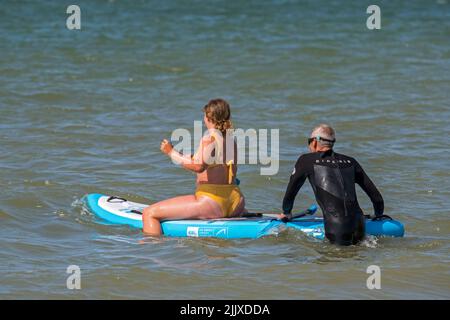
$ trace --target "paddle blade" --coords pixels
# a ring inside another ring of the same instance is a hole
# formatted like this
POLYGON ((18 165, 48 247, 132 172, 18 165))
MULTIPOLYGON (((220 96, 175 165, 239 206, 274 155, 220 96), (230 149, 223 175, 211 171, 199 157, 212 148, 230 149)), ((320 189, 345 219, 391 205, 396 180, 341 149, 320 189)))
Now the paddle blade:
POLYGON ((316 212, 318 208, 317 205, 313 204, 314 205, 311 205, 307 210, 312 213, 309 214, 312 214, 316 212))

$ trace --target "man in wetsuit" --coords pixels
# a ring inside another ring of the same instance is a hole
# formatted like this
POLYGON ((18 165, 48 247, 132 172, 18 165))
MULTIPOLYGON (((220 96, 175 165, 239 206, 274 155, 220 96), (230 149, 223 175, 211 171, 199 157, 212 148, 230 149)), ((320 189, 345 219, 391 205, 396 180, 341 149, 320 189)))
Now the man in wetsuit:
POLYGON ((301 155, 295 165, 283 201, 283 213, 280 217, 290 217, 296 195, 308 177, 318 203, 322 210, 324 218, 325 235, 331 243, 342 245, 349 245, 357 243, 365 237, 365 218, 357 200, 355 182, 361 187, 369 197, 373 204, 375 216, 383 215, 384 205, 382 196, 360 165, 354 158, 333 152, 333 148, 335 141, 335 131, 330 126, 321 124, 312 131, 308 144, 311 153, 301 155))

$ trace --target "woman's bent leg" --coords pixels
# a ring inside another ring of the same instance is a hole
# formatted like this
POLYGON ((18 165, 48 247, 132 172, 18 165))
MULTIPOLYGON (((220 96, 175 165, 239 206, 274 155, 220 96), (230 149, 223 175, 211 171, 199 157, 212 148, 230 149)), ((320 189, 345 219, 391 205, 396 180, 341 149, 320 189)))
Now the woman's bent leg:
POLYGON ((143 210, 143 232, 150 235, 157 236, 162 235, 160 220, 172 220, 195 219, 205 219, 220 218, 224 216, 219 205, 211 199, 204 197, 197 197, 193 195, 188 195, 186 196, 181 196, 161 201, 154 204, 148 207, 143 210))

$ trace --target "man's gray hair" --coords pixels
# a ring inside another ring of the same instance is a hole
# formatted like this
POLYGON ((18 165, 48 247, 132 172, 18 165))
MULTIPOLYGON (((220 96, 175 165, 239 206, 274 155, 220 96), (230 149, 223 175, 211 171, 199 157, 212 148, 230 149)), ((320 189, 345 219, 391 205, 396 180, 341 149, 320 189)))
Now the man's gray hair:
MULTIPOLYGON (((326 124, 320 124, 313 129, 311 133, 311 138, 319 137, 324 138, 328 140, 335 140, 335 130, 330 126, 326 124)), ((334 142, 320 140, 318 141, 322 146, 327 147, 333 147, 334 143, 334 142)))

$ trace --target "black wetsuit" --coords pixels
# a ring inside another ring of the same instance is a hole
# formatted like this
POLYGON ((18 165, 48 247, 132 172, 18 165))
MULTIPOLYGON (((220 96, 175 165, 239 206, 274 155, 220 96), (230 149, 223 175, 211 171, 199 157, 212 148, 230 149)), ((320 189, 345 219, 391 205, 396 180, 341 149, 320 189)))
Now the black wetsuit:
POLYGON ((304 154, 297 160, 294 171, 291 176, 283 201, 283 210, 285 214, 290 214, 297 194, 307 177, 312 187, 317 201, 322 210, 324 216, 325 236, 333 243, 344 245, 355 244, 365 237, 365 219, 362 210, 358 204, 355 187, 356 182, 367 194, 373 203, 375 216, 383 215, 384 205, 382 196, 357 161, 353 158, 327 150, 329 151, 304 154))

